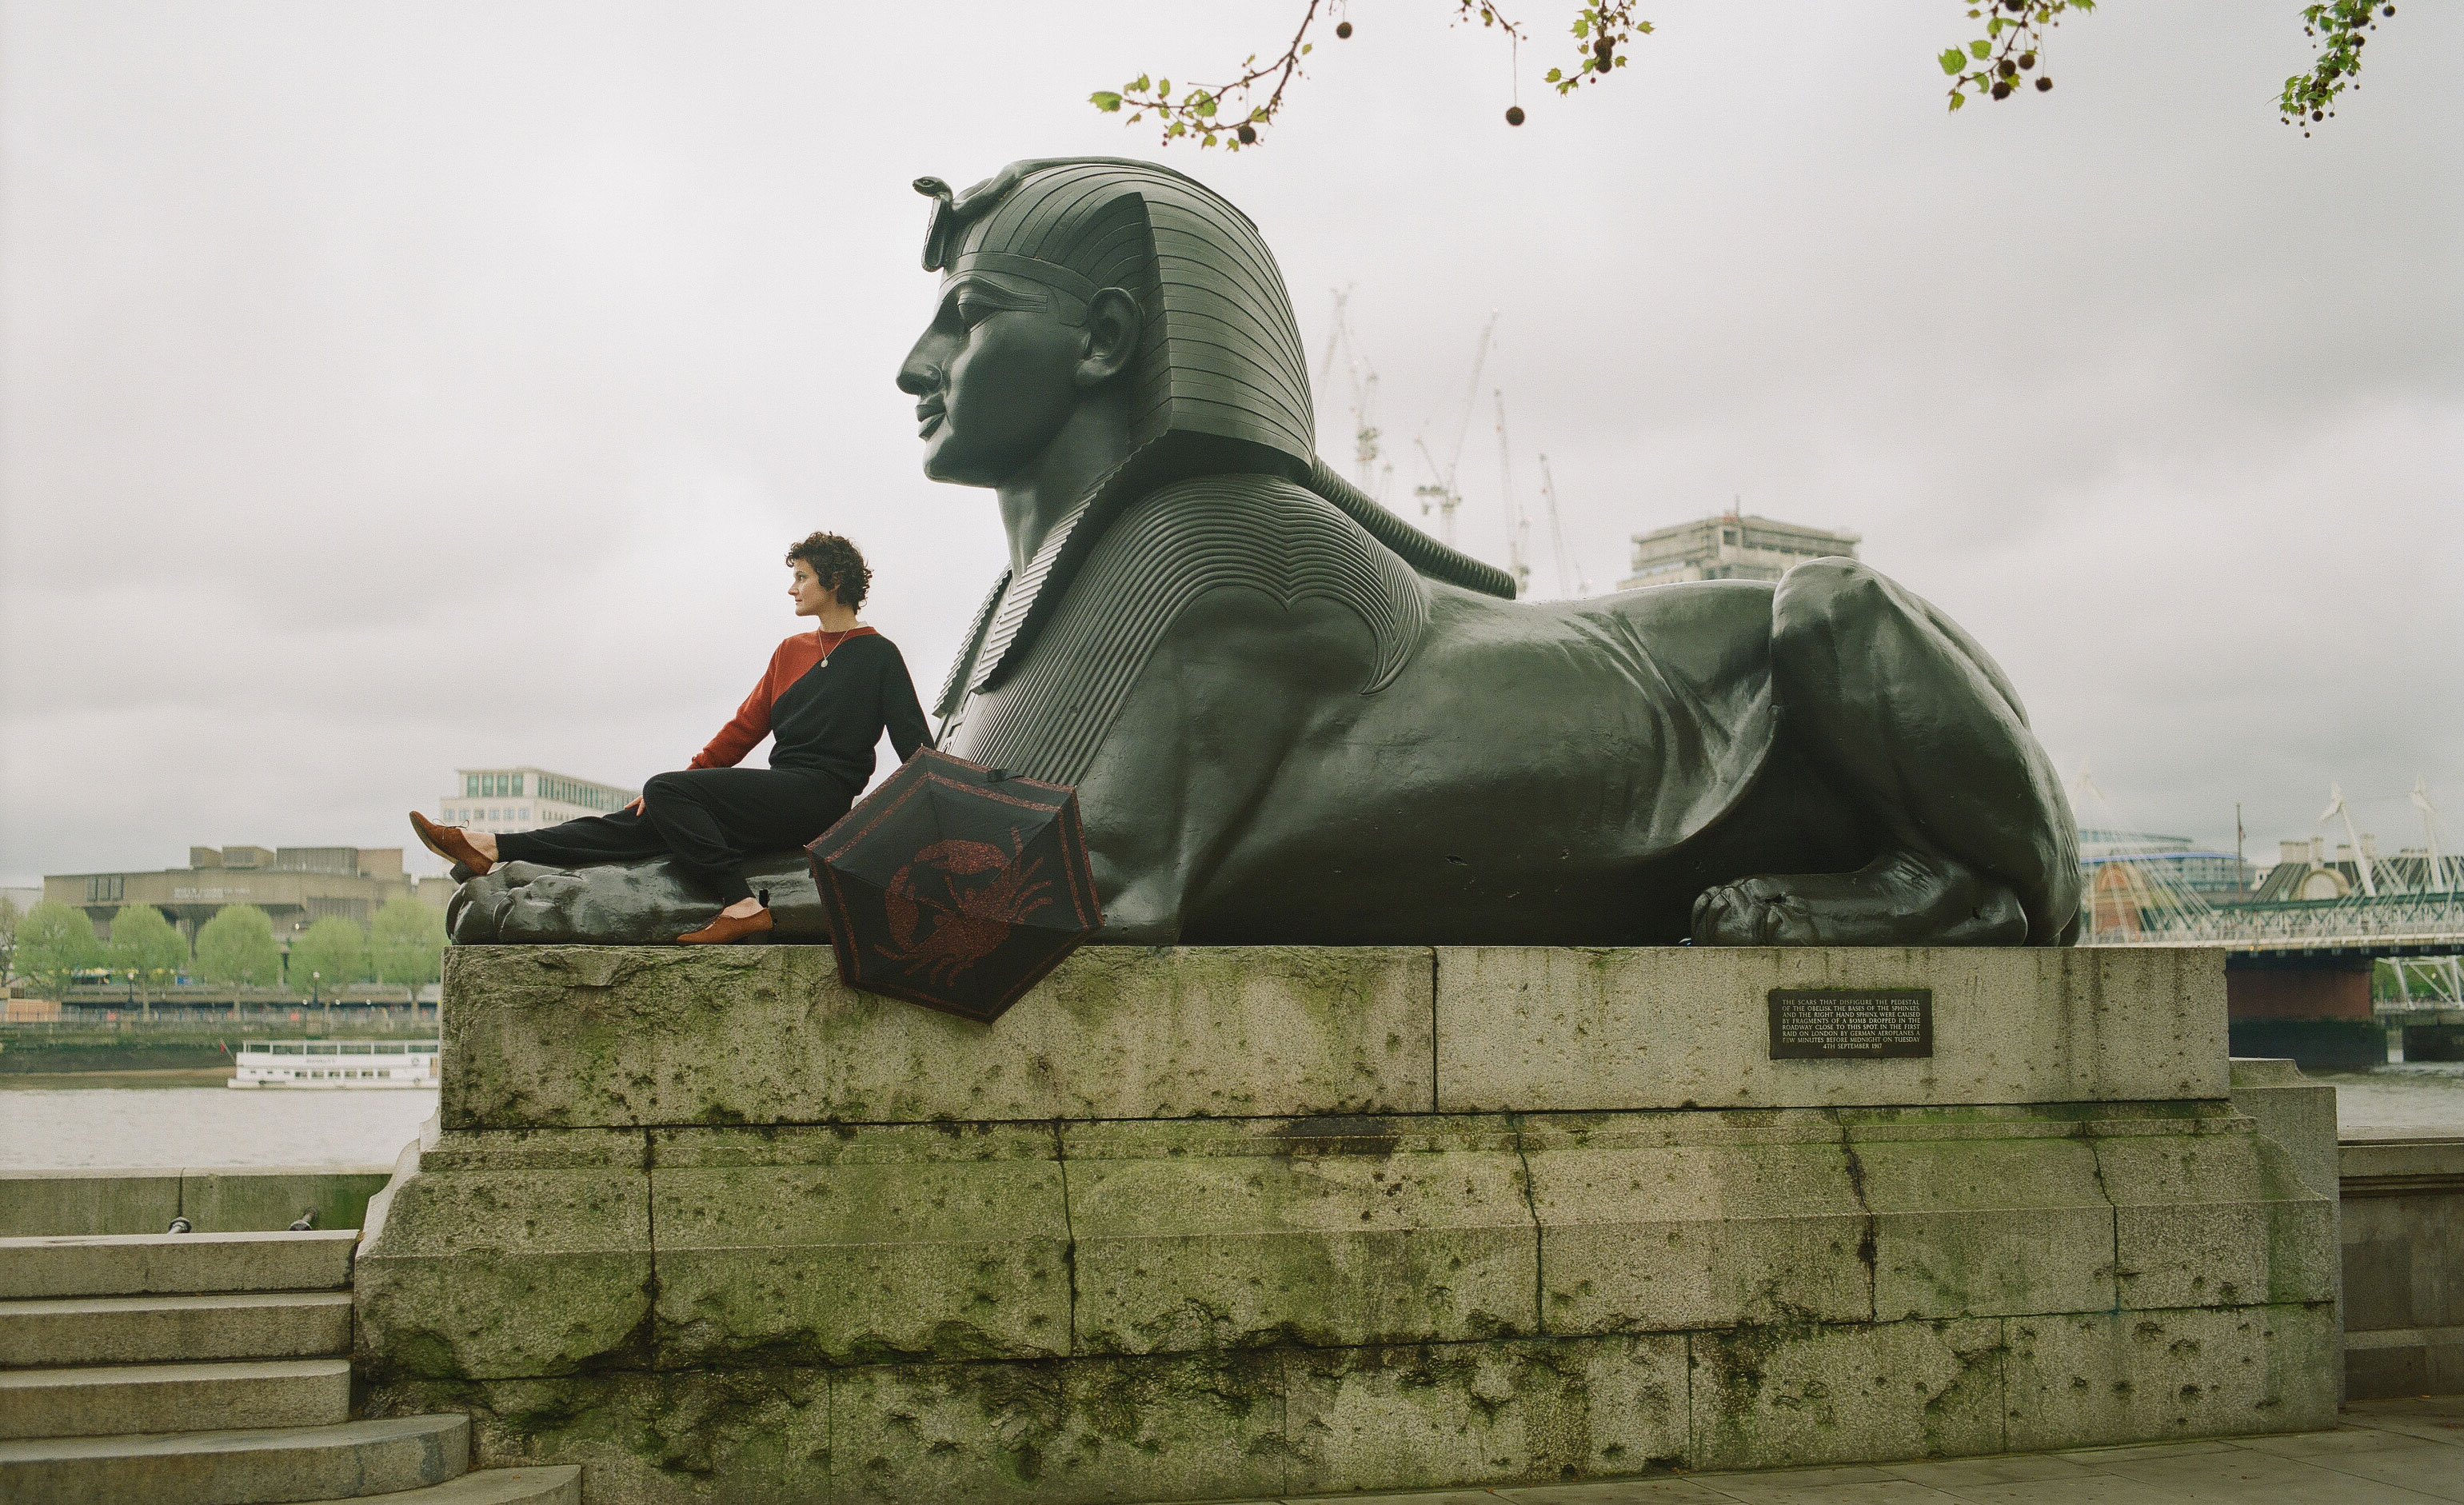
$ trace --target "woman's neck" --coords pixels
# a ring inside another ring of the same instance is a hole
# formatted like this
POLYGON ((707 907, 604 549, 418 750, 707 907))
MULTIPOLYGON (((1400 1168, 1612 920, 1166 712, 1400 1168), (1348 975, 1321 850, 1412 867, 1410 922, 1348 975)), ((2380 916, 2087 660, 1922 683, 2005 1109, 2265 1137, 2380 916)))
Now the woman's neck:
POLYGON ((817 616, 817 636, 825 636, 849 631, 859 625, 857 614, 853 608, 834 604, 817 616))

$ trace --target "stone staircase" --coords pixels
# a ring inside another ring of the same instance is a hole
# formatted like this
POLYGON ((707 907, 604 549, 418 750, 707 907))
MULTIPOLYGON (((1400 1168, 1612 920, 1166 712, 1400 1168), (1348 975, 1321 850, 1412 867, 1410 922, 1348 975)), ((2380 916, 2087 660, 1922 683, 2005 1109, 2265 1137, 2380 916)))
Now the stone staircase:
POLYGON ((358 1231, 0 1238, 0 1499, 11 1505, 258 1505, 377 1498, 388 1505, 581 1505, 577 1467, 468 1471, 469 1419, 457 1414, 351 1421, 352 1262, 358 1231))

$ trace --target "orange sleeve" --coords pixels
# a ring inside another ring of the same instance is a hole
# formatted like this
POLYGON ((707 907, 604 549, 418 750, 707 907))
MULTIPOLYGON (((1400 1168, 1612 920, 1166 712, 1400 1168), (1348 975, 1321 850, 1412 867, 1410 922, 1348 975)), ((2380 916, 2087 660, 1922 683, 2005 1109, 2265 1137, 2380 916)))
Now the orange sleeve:
POLYGON ((771 711, 778 690, 781 651, 776 651, 762 677, 733 717, 688 764, 688 768, 736 767, 771 731, 771 711))

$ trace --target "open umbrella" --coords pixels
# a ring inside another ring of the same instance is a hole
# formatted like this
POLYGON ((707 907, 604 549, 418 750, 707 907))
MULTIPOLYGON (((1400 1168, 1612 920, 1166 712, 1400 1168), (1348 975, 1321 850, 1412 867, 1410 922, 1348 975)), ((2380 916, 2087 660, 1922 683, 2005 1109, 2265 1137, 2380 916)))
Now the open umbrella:
POLYGON ((1018 777, 929 749, 921 751, 806 849, 828 915, 841 976, 847 984, 982 1022, 993 1021, 1103 923, 1072 788, 1018 777))

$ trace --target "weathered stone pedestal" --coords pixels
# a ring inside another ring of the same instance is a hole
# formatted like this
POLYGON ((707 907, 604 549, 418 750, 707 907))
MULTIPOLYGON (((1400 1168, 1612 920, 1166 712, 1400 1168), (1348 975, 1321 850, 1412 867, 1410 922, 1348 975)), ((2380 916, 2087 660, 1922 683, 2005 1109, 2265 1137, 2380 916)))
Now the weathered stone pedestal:
POLYGON ((2221 958, 2173 950, 1088 949, 990 1029, 842 989, 825 948, 455 949, 448 959, 442 1134, 396 1186, 357 1268, 360 1360, 370 1412, 470 1409, 481 1461, 583 1463, 593 1501, 1123 1501, 1226 1498, 2024 1450, 2332 1426, 2336 1390, 2333 1209, 2229 1100, 2221 958), (1771 1060, 1766 999, 1773 988, 1930 988, 1931 1057, 1771 1060))

